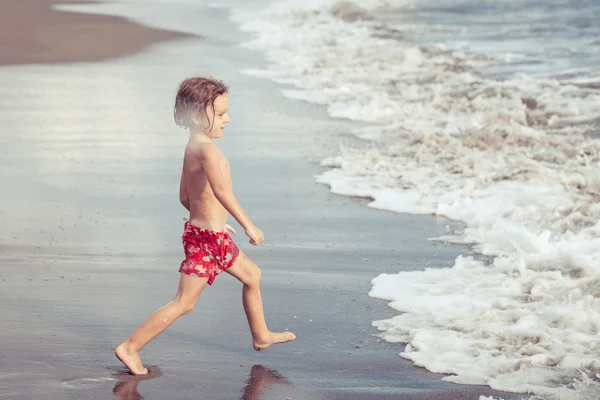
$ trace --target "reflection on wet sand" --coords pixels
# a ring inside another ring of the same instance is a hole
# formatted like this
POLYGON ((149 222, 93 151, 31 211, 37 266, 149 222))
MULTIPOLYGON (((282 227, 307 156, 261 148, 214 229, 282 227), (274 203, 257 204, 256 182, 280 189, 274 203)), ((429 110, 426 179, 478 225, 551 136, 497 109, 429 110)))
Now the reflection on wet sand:
POLYGON ((113 389, 113 393, 118 400, 143 400, 143 398, 138 391, 138 385, 143 381, 154 379, 163 376, 161 369, 157 366, 148 366, 148 375, 138 376, 132 375, 127 372, 116 373, 112 376, 118 380, 113 389))
MULTIPOLYGON (((291 382, 277 372, 259 365, 254 365, 251 370, 246 385, 242 391, 242 395, 240 400, 260 400, 262 396, 272 385, 279 384, 291 384, 291 382)), ((158 366, 154 366, 148 366, 149 374, 144 376, 136 376, 126 373, 120 373, 112 375, 118 380, 113 389, 113 393, 118 400, 144 400, 138 391, 138 386, 142 381, 154 379, 164 375, 158 366)))
POLYGON ((264 392, 270 387, 275 384, 290 384, 292 383, 275 371, 264 367, 261 365, 254 365, 251 370, 246 386, 244 387, 242 396, 240 400, 260 400, 264 392))

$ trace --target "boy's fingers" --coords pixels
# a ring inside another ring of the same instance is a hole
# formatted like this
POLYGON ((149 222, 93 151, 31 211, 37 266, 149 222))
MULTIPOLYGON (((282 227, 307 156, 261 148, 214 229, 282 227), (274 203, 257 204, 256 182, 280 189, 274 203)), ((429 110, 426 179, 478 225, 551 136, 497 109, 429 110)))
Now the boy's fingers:
POLYGON ((233 233, 234 234, 236 234, 236 231, 235 230, 231 225, 227 224, 225 225, 225 229, 233 233))

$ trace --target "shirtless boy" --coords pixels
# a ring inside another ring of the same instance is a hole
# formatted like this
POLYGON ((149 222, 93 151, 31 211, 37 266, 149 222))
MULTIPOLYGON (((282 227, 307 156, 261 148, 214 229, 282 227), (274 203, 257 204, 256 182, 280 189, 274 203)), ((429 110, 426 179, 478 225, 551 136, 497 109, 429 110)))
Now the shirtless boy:
POLYGON ((139 351, 147 344, 181 316, 190 312, 207 283, 212 285, 217 275, 224 271, 235 277, 243 284, 242 293, 243 304, 252 336, 253 346, 257 351, 264 350, 273 344, 291 341, 296 338, 292 332, 275 333, 268 330, 265 322, 259 283, 261 276, 261 270, 244 255, 228 235, 236 231, 226 223, 229 214, 242 226, 252 245, 258 246, 264 239, 262 231, 253 224, 238 202, 232 190, 232 183, 228 161, 212 140, 221 138, 228 121, 228 88, 223 82, 207 77, 192 77, 182 82, 177 93, 174 110, 175 124, 189 129, 190 135, 185 151, 180 186, 180 202, 190 212, 189 220, 185 222, 182 239, 185 253, 185 258, 179 267, 180 277, 178 290, 173 300, 150 315, 142 325, 124 342, 115 349, 115 354, 133 374, 140 375, 149 373, 140 360, 139 351))

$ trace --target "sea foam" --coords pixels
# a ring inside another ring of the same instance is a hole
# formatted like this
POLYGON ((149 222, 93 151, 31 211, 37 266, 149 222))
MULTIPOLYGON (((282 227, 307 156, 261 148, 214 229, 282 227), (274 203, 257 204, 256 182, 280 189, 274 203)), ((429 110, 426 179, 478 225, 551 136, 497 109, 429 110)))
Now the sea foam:
POLYGON ((543 76, 513 74, 499 81, 479 72, 499 63, 498 56, 467 51, 441 44, 427 44, 417 41, 420 32, 449 29, 407 20, 401 24, 384 21, 380 14, 413 9, 413 2, 376 0, 357 3, 320 0, 280 1, 259 13, 238 13, 233 16, 243 29, 256 34, 244 45, 265 50, 270 63, 266 70, 245 71, 290 85, 284 92, 290 97, 326 105, 331 116, 370 123, 353 133, 370 144, 361 148, 342 148, 340 155, 322 161, 327 170, 316 178, 337 194, 372 198, 371 207, 406 213, 433 214, 464 222, 465 228, 436 239, 470 245, 484 257, 460 256, 452 268, 429 268, 423 271, 382 274, 374 279, 370 296, 386 300, 400 314, 390 319, 373 322, 387 341, 407 344, 401 356, 434 372, 449 374, 443 380, 465 384, 488 385, 494 389, 533 394, 546 399, 597 398, 600 348, 600 203, 600 142, 592 137, 600 126, 600 75, 586 68, 577 72, 543 76))

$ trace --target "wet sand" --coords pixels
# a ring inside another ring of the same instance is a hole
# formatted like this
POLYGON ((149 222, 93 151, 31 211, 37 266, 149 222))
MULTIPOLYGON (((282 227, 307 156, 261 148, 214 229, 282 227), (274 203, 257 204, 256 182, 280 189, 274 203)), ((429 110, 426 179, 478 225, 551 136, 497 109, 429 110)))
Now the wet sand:
POLYGON ((225 19, 224 11, 211 9, 202 15, 208 34, 201 40, 172 41, 126 57, 97 63, 0 67, 0 149, 0 187, 7 188, 0 211, 0 316, 3 320, 0 347, 0 397, 14 399, 143 399, 186 398, 263 400, 288 398, 305 400, 412 399, 478 399, 480 394, 519 398, 480 387, 459 386, 442 382, 442 376, 415 367, 398 356, 404 347, 379 341, 370 321, 394 315, 385 303, 367 297, 371 281, 378 273, 446 265, 466 249, 425 240, 445 232, 447 221, 421 216, 400 215, 369 209, 360 200, 329 195, 327 188, 314 183, 313 175, 319 172, 318 161, 336 151, 337 143, 352 124, 331 120, 320 107, 282 98, 279 85, 240 74, 240 68, 261 64, 260 55, 238 48, 240 36, 225 19), (194 312, 182 318, 140 353, 153 374, 139 379, 126 374, 111 352, 148 314, 170 300, 175 293, 182 254, 180 239, 185 214, 177 199, 182 148, 188 136, 172 123, 172 101, 178 81, 191 74, 215 72, 231 86, 231 121, 220 144, 231 164, 235 191, 246 211, 266 233, 265 244, 255 249, 240 232, 234 240, 263 270, 263 296, 268 324, 272 330, 291 329, 299 339, 257 354, 252 347, 241 303, 241 284, 225 274, 203 293, 194 312), (197 54, 209 54, 199 71, 197 54))
POLYGON ((85 1, 23 0, 1 0, 0 5, 0 65, 6 65, 98 61, 121 56, 142 50, 156 42, 191 36, 180 32, 160 30, 140 25, 119 17, 58 11, 51 7, 56 4, 81 4, 85 1))

